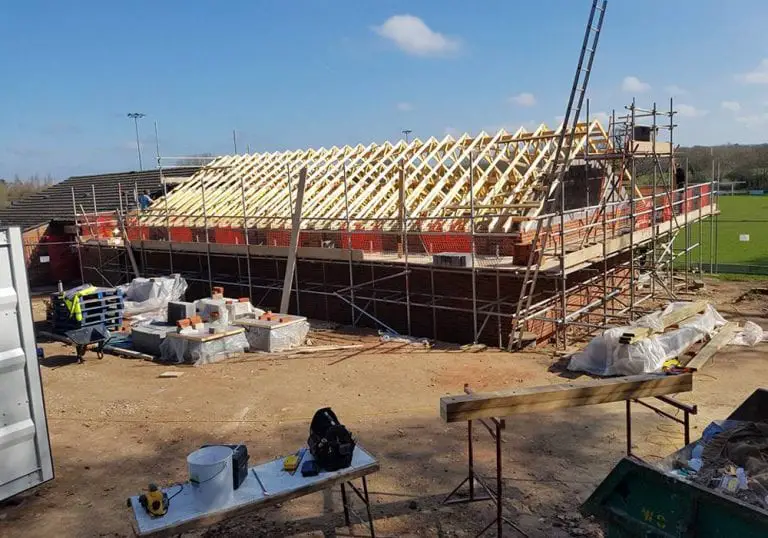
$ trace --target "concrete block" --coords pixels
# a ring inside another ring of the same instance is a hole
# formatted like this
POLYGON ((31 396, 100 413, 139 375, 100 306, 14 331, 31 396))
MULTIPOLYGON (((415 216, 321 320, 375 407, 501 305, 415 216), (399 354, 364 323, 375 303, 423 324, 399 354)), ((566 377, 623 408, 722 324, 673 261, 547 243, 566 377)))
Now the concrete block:
POLYGON ((271 320, 260 320, 253 314, 249 314, 235 321, 234 324, 245 328, 247 338, 251 351, 277 352, 286 350, 303 344, 309 331, 309 325, 305 317, 285 314, 277 315, 271 320))
POLYGON ((197 312, 204 322, 208 322, 218 320, 226 323, 228 319, 228 312, 226 303, 226 299, 203 298, 197 301, 195 304, 197 312))
POLYGON ((168 323, 175 323, 179 320, 193 317, 196 313, 195 304, 190 302, 176 301, 171 301, 168 303, 167 314, 167 319, 168 323))
POLYGON ((249 302, 232 301, 228 301, 226 306, 228 311, 229 319, 229 323, 248 314, 256 310, 259 314, 264 313, 258 309, 254 309, 249 302))
POLYGON ((160 345, 169 333, 174 333, 177 329, 176 324, 169 324, 154 322, 147 325, 138 325, 132 328, 131 335, 134 350, 154 356, 160 356, 160 345))

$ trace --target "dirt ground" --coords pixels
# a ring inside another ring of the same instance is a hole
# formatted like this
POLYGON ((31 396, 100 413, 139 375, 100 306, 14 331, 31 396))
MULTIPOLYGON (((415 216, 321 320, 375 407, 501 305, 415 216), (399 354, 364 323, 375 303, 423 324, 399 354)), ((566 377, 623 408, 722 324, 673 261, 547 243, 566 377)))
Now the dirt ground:
MULTIPOLYGON (((125 498, 141 491, 150 482, 169 484, 186 479, 186 455, 203 444, 244 442, 253 463, 292 453, 305 442, 313 411, 330 405, 363 445, 381 461, 381 471, 369 479, 378 536, 471 536, 493 518, 490 503, 442 507, 441 501, 466 475, 466 427, 446 424, 439 418, 439 397, 462 392, 464 382, 479 390, 563 383, 561 363, 550 351, 512 354, 493 350, 471 353, 447 346, 429 350, 399 343, 381 343, 375 335, 327 330, 313 333, 313 343, 363 343, 363 348, 303 355, 251 355, 204 367, 174 367, 108 355, 101 361, 89 353, 84 364, 75 364, 73 348, 57 342, 41 344, 46 353, 41 365, 56 477, 53 481, 0 505, 0 536, 128 536, 133 534, 125 498), (166 379, 157 376, 168 369, 183 372, 182 377, 166 379)), ((599 525, 578 515, 579 506, 622 456, 625 448, 624 403, 617 403, 542 414, 518 415, 508 420, 503 444, 504 513, 530 536, 603 535, 599 525)), ((339 490, 315 494, 184 536, 365 536, 367 527, 344 528, 339 490)), ((680 400, 699 405, 699 414, 693 418, 693 438, 713 419, 724 417, 758 386, 768 386, 768 344, 751 348, 727 347, 695 379, 693 392, 679 395, 680 400)), ((746 291, 765 286, 759 282, 723 282, 711 280, 699 295, 711 300, 728 320, 750 319, 768 328, 768 296, 746 291)), ((635 405, 633 433, 636 454, 652 462, 683 446, 682 427, 635 405)), ((476 433, 475 452, 481 474, 492 477, 493 443, 483 430, 476 433)), ((35 303, 37 317, 45 316, 40 302, 35 303)))

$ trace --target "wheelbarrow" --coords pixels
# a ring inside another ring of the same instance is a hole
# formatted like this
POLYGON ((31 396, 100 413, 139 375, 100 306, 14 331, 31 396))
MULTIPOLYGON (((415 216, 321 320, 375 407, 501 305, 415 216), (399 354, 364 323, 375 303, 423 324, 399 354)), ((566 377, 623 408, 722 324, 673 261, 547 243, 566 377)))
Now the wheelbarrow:
POLYGON ((66 337, 72 342, 75 347, 79 364, 83 362, 83 358, 88 348, 95 345, 95 349, 98 359, 103 359, 103 349, 110 337, 109 332, 105 325, 94 325, 70 330, 65 332, 66 337))

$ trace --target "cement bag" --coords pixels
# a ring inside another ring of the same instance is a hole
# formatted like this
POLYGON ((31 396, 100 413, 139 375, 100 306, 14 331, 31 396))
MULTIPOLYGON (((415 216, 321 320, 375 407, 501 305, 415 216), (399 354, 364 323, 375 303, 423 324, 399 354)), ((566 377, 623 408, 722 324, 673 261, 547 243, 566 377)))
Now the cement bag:
POLYGON ((145 301, 152 297, 155 284, 153 279, 139 277, 134 279, 128 284, 120 286, 124 293, 126 301, 139 302, 145 301))

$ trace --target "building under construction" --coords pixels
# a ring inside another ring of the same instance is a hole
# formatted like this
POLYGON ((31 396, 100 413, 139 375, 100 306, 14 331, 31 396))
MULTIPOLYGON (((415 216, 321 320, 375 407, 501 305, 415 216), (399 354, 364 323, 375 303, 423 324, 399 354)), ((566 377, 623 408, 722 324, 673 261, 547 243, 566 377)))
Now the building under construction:
POLYGON ((480 342, 505 348, 534 340, 567 345, 568 340, 610 325, 624 324, 643 311, 643 303, 652 297, 673 297, 680 285, 685 285, 696 266, 691 231, 697 226, 700 239, 707 218, 711 234, 717 209, 711 183, 681 184, 674 152, 674 110, 664 112, 627 107, 621 115, 614 114, 606 128, 597 121, 567 123, 554 130, 542 124, 538 129, 412 141, 217 157, 175 184, 164 182, 163 192, 146 211, 138 211, 130 198, 116 210, 82 213, 74 206, 78 250, 85 280, 115 284, 131 279, 137 270, 143 276, 181 273, 190 284, 188 296, 207 296, 213 286, 225 286, 228 296, 247 296, 263 308, 278 309, 288 260, 296 259, 289 310, 311 318, 458 343, 480 342), (295 250, 291 244, 292 230, 298 231, 295 250))

